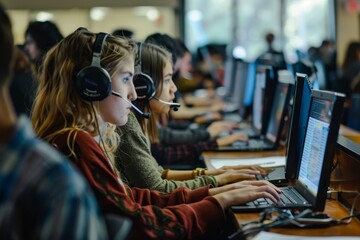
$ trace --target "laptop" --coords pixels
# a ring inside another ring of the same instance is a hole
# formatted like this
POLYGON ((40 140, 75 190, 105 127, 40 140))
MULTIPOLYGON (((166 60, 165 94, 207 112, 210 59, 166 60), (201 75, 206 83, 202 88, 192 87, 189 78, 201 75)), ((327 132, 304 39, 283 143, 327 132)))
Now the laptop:
POLYGON ((215 151, 259 151, 276 150, 278 147, 283 125, 284 125, 285 120, 284 116, 292 94, 293 83, 287 82, 278 82, 276 87, 274 100, 269 117, 269 120, 267 130, 265 136, 257 139, 251 139, 247 142, 235 142, 231 145, 218 147, 215 151))
POLYGON ((256 78, 255 84, 253 101, 252 106, 252 111, 251 124, 247 128, 238 130, 235 132, 242 132, 250 138, 258 138, 266 133, 266 129, 269 118, 269 109, 271 109, 272 102, 275 89, 277 81, 277 77, 274 68, 267 66, 261 65, 257 66, 255 78, 256 78))
POLYGON ((225 108, 223 111, 223 116, 225 120, 233 121, 238 122, 242 121, 242 116, 244 109, 244 100, 246 85, 249 66, 249 63, 239 59, 235 59, 233 65, 233 78, 231 82, 227 91, 228 93, 228 99, 225 99, 225 108))
POLYGON ((311 93, 312 89, 311 83, 310 83, 306 74, 298 73, 296 75, 296 79, 294 96, 292 102, 292 111, 291 118, 285 163, 287 163, 283 166, 277 166, 272 168, 275 169, 266 176, 258 175, 257 178, 259 180, 267 180, 278 186, 285 184, 290 180, 295 179, 298 167, 300 155, 302 150, 310 106, 311 93))
POLYGON ((329 182, 330 176, 341 119, 345 95, 339 93, 317 90, 313 90, 311 96, 310 111, 308 117, 307 125, 305 133, 304 146, 301 151, 299 168, 294 186, 282 187, 281 200, 275 204, 266 198, 261 198, 243 205, 233 206, 232 210, 236 212, 248 212, 261 211, 265 208, 271 207, 288 208, 310 208, 314 211, 323 211, 325 206, 326 198, 326 194, 329 182))

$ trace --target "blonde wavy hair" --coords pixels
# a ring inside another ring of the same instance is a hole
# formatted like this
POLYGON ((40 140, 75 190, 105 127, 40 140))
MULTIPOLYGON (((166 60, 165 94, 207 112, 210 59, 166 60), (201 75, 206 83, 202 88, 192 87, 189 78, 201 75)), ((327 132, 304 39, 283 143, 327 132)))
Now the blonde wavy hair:
MULTIPOLYGON (((97 102, 92 103, 82 99, 75 89, 75 81, 77 73, 85 67, 91 65, 93 46, 97 34, 89 32, 85 29, 78 29, 64 39, 47 53, 40 71, 39 78, 39 85, 31 116, 33 126, 37 135, 46 141, 52 143, 56 136, 64 132, 70 131, 69 138, 67 141, 72 156, 76 158, 74 150, 74 142, 76 138, 76 133, 80 130, 86 131, 93 136, 99 135, 99 128, 96 116, 99 112, 95 106, 97 102)), ((133 60, 137 49, 134 41, 109 35, 103 45, 101 53, 101 66, 113 77, 121 67, 123 65, 133 60)), ((111 124, 107 124, 106 134, 101 136, 103 140, 103 149, 113 163, 114 160, 114 153, 119 144, 119 135, 114 131, 115 127, 111 124)))

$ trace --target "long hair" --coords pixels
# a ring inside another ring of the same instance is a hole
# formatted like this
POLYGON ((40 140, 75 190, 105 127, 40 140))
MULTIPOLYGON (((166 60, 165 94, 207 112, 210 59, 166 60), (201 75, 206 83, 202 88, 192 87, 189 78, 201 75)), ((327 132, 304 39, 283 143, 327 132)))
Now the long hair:
MULTIPOLYGON (((75 85, 76 74, 85 67, 91 65, 92 53, 92 48, 95 40, 96 34, 83 30, 77 30, 64 39, 47 53, 39 77, 39 85, 32 113, 32 120, 33 126, 38 136, 51 143, 59 133, 70 131, 69 136, 74 136, 78 130, 84 130, 88 132, 93 136, 100 134, 96 116, 98 111, 94 106, 97 102, 92 103, 82 99, 76 90, 75 85)), ((103 45, 101 53, 101 65, 112 77, 121 66, 134 58, 136 47, 135 43, 132 41, 116 37, 109 35, 103 45)), ((107 132, 102 138, 104 143, 103 145, 111 160, 113 160, 113 153, 117 147, 119 142, 119 136, 114 132, 115 127, 108 123, 107 132)), ((72 147, 76 136, 72 140, 68 138, 68 144, 75 158, 76 157, 72 147)))
POLYGON ((42 53, 45 53, 64 38, 56 24, 50 21, 33 21, 29 23, 25 32, 25 36, 30 35, 34 40, 36 44, 36 45, 42 53))
POLYGON ((5 11, 5 10, 0 3, 0 47, 1 51, 0 62, 0 87, 1 87, 6 83, 8 83, 10 76, 12 72, 14 56, 14 43, 12 31, 12 27, 9 16, 8 15, 5 11))
POLYGON ((360 50, 360 42, 356 41, 352 41, 348 46, 346 50, 344 61, 342 66, 342 70, 345 72, 349 70, 353 65, 351 64, 357 63, 355 62, 359 61, 358 57, 360 50))
MULTIPOLYGON (((156 92, 155 96, 159 96, 161 93, 163 84, 163 80, 164 68, 167 62, 172 62, 170 53, 166 49, 150 43, 143 43, 141 46, 141 68, 142 72, 150 76, 153 81, 155 86, 156 92)), ((154 116, 154 114, 152 114, 151 118, 146 122, 143 117, 135 114, 137 119, 142 127, 143 132, 149 136, 152 141, 156 141, 158 138, 158 131, 157 124, 158 116, 154 116)), ((143 111, 147 112, 151 112, 150 101, 146 100, 137 100, 136 105, 143 111)))

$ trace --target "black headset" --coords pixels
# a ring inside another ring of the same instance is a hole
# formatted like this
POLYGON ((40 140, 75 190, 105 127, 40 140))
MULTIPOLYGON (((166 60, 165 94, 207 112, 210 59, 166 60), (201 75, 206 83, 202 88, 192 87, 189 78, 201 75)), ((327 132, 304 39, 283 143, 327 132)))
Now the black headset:
POLYGON ((75 87, 77 91, 81 98, 87 101, 100 101, 104 99, 111 94, 111 78, 109 74, 100 64, 102 47, 105 41, 109 34, 101 32, 96 35, 96 39, 94 43, 93 50, 92 60, 91 65, 84 68, 79 71, 76 76, 75 83, 75 87))
POLYGON ((138 50, 137 55, 135 58, 135 73, 133 79, 133 81, 137 95, 137 100, 149 100, 153 98, 155 96, 156 90, 154 83, 152 79, 149 75, 142 72, 141 59, 141 54, 142 44, 141 42, 137 42, 138 50))

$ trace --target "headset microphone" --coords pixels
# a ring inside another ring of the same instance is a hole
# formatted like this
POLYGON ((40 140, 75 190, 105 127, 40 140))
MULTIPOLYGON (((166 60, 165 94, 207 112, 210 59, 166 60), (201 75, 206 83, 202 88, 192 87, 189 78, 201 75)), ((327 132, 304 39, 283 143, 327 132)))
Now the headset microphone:
POLYGON ((126 102, 130 104, 141 116, 147 119, 151 118, 150 117, 150 113, 144 112, 143 112, 138 108, 130 101, 125 98, 124 98, 118 93, 114 91, 111 92, 111 93, 116 96, 121 98, 126 102))
POLYGON ((164 104, 170 105, 170 106, 174 111, 178 111, 180 106, 182 106, 178 103, 176 103, 164 101, 156 97, 153 97, 154 99, 164 104))

